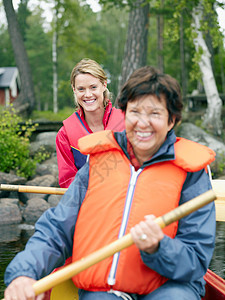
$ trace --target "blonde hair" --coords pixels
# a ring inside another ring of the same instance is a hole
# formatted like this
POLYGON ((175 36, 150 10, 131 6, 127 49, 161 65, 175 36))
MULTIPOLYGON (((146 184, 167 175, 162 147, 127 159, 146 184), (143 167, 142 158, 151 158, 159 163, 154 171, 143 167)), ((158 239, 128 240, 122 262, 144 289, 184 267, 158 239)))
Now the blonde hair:
MULTIPOLYGON (((77 75, 82 74, 89 74, 99 79, 102 84, 104 85, 107 80, 107 78, 106 74, 102 68, 96 61, 89 59, 82 59, 81 61, 76 64, 71 73, 71 75, 70 79, 72 88, 75 89, 75 79, 77 75)), ((103 94, 103 103, 104 107, 106 107, 110 98, 110 93, 107 87, 103 94)), ((79 103, 78 105, 76 98, 76 95, 74 94, 75 101, 75 105, 79 107, 79 103)))

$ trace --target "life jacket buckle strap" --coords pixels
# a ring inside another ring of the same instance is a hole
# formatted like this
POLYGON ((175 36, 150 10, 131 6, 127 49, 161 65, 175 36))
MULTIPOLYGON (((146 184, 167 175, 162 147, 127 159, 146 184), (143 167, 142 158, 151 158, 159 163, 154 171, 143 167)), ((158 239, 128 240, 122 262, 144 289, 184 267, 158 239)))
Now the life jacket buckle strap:
POLYGON ((134 298, 130 295, 124 292, 119 291, 111 289, 112 290, 110 290, 106 293, 110 293, 116 295, 116 296, 121 298, 125 300, 134 300, 134 298))

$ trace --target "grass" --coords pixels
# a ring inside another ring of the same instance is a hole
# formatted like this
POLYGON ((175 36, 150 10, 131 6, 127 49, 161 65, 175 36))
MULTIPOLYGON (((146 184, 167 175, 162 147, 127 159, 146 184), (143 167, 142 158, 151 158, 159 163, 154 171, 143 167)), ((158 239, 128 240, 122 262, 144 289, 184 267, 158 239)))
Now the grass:
POLYGON ((70 116, 75 110, 74 108, 70 107, 65 107, 57 113, 55 113, 52 111, 33 111, 31 117, 30 115, 30 119, 35 120, 40 120, 42 119, 52 121, 60 121, 64 120, 70 116))

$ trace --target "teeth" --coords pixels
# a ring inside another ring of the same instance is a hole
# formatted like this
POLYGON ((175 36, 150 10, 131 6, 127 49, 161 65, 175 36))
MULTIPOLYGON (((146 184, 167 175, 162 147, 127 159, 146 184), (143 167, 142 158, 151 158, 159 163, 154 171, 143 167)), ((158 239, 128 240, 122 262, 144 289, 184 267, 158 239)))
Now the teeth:
POLYGON ((94 100, 84 100, 85 103, 91 103, 95 102, 95 98, 94 100))
POLYGON ((149 132, 137 132, 137 135, 141 137, 147 137, 151 136, 151 133, 149 132))

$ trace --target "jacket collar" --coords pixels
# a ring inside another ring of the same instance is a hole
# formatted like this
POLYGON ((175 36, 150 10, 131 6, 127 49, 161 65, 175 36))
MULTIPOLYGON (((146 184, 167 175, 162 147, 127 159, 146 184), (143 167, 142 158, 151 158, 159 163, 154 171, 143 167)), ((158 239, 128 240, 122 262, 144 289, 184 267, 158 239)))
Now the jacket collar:
MULTIPOLYGON (((164 161, 174 160, 175 158, 174 144, 176 141, 176 136, 173 129, 172 130, 168 132, 167 136, 164 142, 157 152, 152 156, 150 160, 146 161, 143 165, 142 168, 151 164, 164 161)), ((115 132, 114 135, 118 143, 129 160, 130 160, 129 153, 128 155, 127 148, 127 139, 125 130, 122 132, 115 132)))
MULTIPOLYGON (((104 129, 107 126, 112 109, 112 104, 110 100, 108 100, 107 106, 106 106, 102 122, 103 122, 104 129)), ((81 119, 85 125, 89 130, 89 132, 92 132, 85 120, 83 108, 81 106, 77 111, 77 112, 79 115, 81 119)))

